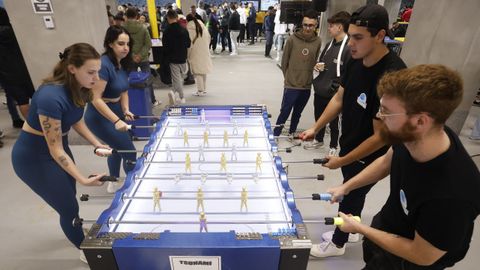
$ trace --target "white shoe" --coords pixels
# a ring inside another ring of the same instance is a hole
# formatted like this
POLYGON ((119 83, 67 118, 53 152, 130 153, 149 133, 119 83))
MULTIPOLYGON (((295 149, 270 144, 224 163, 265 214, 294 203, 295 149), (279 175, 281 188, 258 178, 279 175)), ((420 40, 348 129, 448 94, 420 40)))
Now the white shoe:
POLYGON ((235 56, 239 54, 237 53, 233 52, 229 54, 232 56, 235 56))
POLYGON ((83 251, 84 250, 80 250, 80 260, 85 263, 88 264, 88 262, 83 251))
MULTIPOLYGON (((359 242, 360 238, 360 235, 357 233, 354 234, 350 233, 348 238, 348 242, 350 243, 354 243, 359 242)), ((331 241, 333 237, 334 231, 329 231, 322 234, 322 239, 326 241, 331 241)))
POLYGON ((330 148, 328 154, 330 156, 336 156, 337 152, 337 149, 335 148, 330 148))
POLYGON ((196 91, 198 92, 195 92, 191 95, 196 96, 205 96, 206 94, 206 92, 196 91))
POLYGON ((345 246, 341 248, 336 247, 336 245, 330 241, 324 241, 323 243, 317 244, 312 245, 312 247, 310 251, 310 256, 312 256, 318 258, 322 258, 336 256, 340 256, 344 254, 345 252, 345 246))
POLYGON ((107 193, 115 193, 117 190, 117 183, 113 182, 108 182, 107 189, 107 193))
POLYGON ((176 104, 175 100, 176 101, 175 95, 173 91, 169 91, 168 96, 169 100, 169 104, 172 106, 176 104))
POLYGON ((181 104, 185 104, 186 103, 186 99, 185 98, 181 98, 180 101, 181 104))
POLYGON ((304 149, 309 150, 318 149, 324 145, 324 143, 322 142, 320 142, 314 139, 314 140, 310 142, 306 142, 303 147, 304 149))
POLYGON ((157 100, 153 103, 152 104, 153 108, 154 107, 158 106, 162 104, 162 101, 157 100))

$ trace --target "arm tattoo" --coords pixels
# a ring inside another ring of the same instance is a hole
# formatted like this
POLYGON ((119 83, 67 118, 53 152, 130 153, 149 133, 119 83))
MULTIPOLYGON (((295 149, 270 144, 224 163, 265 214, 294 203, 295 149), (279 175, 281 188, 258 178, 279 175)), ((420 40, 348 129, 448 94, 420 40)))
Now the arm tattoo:
POLYGON ((45 117, 47 118, 42 122, 43 127, 47 134, 49 133, 51 126, 51 124, 49 122, 50 118, 49 117, 45 117))
POLYGON ((63 166, 68 167, 69 164, 67 158, 63 156, 60 156, 59 159, 60 162, 63 166))

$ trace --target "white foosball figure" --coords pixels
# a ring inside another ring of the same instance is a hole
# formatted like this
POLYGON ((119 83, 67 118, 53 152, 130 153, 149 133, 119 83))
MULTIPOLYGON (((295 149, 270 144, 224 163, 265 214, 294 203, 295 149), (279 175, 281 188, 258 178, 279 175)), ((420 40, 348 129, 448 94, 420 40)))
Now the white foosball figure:
POLYGON ((255 183, 258 183, 259 179, 259 177, 258 173, 256 173, 253 175, 253 179, 255 183))
POLYGON ((199 187, 197 193, 197 212, 199 212, 199 208, 201 207, 203 213, 205 211, 204 208, 204 194, 202 190, 203 189, 199 187))
POLYGON ((174 178, 175 183, 177 184, 180 180, 181 178, 179 174, 176 174, 174 178))
POLYGON ((201 183, 204 184, 205 184, 207 180, 208 174, 202 174, 201 177, 201 183))
POLYGON ((176 133, 177 135, 181 135, 182 133, 182 129, 180 123, 177 123, 176 126, 176 133))
POLYGON ((198 153, 199 155, 198 160, 201 161, 205 161, 204 151, 204 147, 201 143, 198 148, 198 153))
POLYGON ((191 160, 190 155, 191 154, 187 153, 185 159, 185 170, 186 174, 187 172, 191 173, 192 172, 191 167, 191 160))
POLYGON ((262 171, 262 167, 261 169, 262 162, 262 158, 261 153, 257 153, 256 160, 256 172, 260 171, 261 173, 262 171))
POLYGON ((228 137, 228 133, 227 130, 224 130, 223 139, 223 147, 228 147, 229 145, 228 137))
POLYGON ((162 196, 162 192, 157 189, 159 188, 155 187, 153 193, 153 209, 154 213, 156 209, 158 206, 158 211, 161 211, 160 199, 162 196))
POLYGON ((209 135, 211 134, 210 129, 210 127, 208 121, 206 121, 205 126, 205 131, 207 131, 209 135))
POLYGON ((233 120, 233 133, 234 135, 238 135, 238 125, 237 120, 233 120))
POLYGON ((241 203, 240 212, 244 211, 243 210, 243 207, 245 207, 245 208, 248 213, 247 199, 248 201, 248 193, 245 186, 244 188, 243 186, 241 193, 241 203))
POLYGON ((234 144, 232 145, 231 160, 233 161, 237 161, 237 152, 236 145, 234 144))
POLYGON ((205 232, 208 232, 207 225, 207 220, 204 212, 201 212, 200 215, 199 219, 200 225, 200 231, 201 233, 204 229, 205 232))
POLYGON ((248 136, 249 138, 248 133, 248 132, 249 131, 245 130, 243 138, 243 144, 244 148, 246 146, 248 146, 248 136))
POLYGON ((226 174, 227 170, 227 161, 225 155, 225 153, 223 153, 221 154, 220 165, 220 171, 224 171, 226 174))
POLYGON ((205 130, 203 134, 203 143, 204 147, 209 147, 209 135, 208 131, 205 130))
POLYGON ((227 181, 230 185, 233 181, 233 176, 230 172, 230 174, 227 174, 227 181))
POLYGON ((173 157, 171 152, 171 148, 169 144, 166 144, 165 148, 166 150, 166 160, 169 161, 173 161, 173 157))
POLYGON ((200 113, 200 121, 202 124, 205 123, 206 119, 206 116, 205 109, 202 109, 200 113))
POLYGON ((187 131, 186 130, 183 132, 184 146, 189 146, 188 135, 187 131))

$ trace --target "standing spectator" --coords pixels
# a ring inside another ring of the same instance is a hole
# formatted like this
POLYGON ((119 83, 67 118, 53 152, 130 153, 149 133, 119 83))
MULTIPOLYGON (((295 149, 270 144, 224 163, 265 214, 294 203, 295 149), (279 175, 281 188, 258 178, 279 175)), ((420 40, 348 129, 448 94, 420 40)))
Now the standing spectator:
MULTIPOLYGON (((340 140, 340 151, 339 156, 327 156, 328 161, 324 166, 331 169, 341 168, 345 183, 386 152, 385 141, 380 134, 382 126, 380 121, 377 117, 380 102, 377 92, 377 82, 386 72, 406 68, 405 63, 393 52, 386 47, 384 39, 388 32, 388 14, 384 7, 376 4, 370 4, 361 7, 352 14, 348 30, 350 38, 348 43, 352 59, 346 64, 345 71, 341 78, 340 87, 314 126, 304 132, 299 136, 304 140, 311 140, 317 132, 341 113, 342 117, 342 134, 340 140)), ((350 242, 355 242, 359 240, 358 234, 349 235, 338 229, 322 234, 323 242, 313 245, 310 255, 320 258, 343 255, 345 251, 345 243, 350 242)), ((374 184, 353 191, 347 195, 339 205, 339 212, 360 216, 364 205, 366 195, 374 184)))
POLYGON ((230 33, 230 38, 232 46, 232 53, 229 55, 238 55, 238 44, 237 39, 239 35, 240 31, 240 16, 238 12, 236 10, 236 6, 233 2, 230 5, 230 13, 231 13, 228 26, 230 33))
POLYGON ((271 58, 270 53, 273 43, 273 39, 275 24, 274 19, 275 21, 275 11, 273 6, 268 7, 268 11, 267 15, 264 20, 263 26, 266 40, 265 49, 265 57, 271 58))
POLYGON ((119 12, 119 14, 118 12, 116 16, 115 14, 114 21, 114 25, 119 26, 123 26, 123 25, 125 21, 124 15, 123 12, 119 12))
MULTIPOLYGON (((126 12, 127 21, 125 22, 124 27, 130 34, 132 41, 133 46, 131 48, 134 65, 134 70, 141 69, 141 71, 150 74, 149 52, 152 46, 151 39, 150 35, 148 31, 141 22, 137 21, 138 13, 136 8, 128 8, 126 12)), ((160 102, 156 100, 153 89, 152 85, 148 86, 150 93, 152 105, 156 106, 160 104, 160 102)))
POLYGON ((321 42, 320 38, 316 35, 315 31, 317 24, 317 13, 311 9, 305 12, 302 23, 303 27, 301 30, 296 32, 287 40, 281 66, 284 77, 284 88, 282 102, 280 112, 276 122, 277 127, 274 130, 274 136, 280 136, 283 126, 293 109, 289 134, 293 135, 296 131, 302 112, 309 99, 311 91, 311 87, 313 78, 312 71, 320 54, 321 42))
POLYGON ((402 21, 406 22, 410 22, 409 21, 413 11, 412 5, 411 4, 407 4, 409 5, 406 5, 406 8, 403 13, 401 17, 402 21))
MULTIPOLYGON (((203 20, 202 16, 198 14, 197 9, 195 5, 192 5, 190 8, 190 14, 191 14, 197 18, 195 19, 202 21, 202 23, 204 23, 207 21, 203 20)), ((206 18, 206 13, 204 13, 204 14, 206 18)))
POLYGON ((213 6, 211 9, 211 12, 209 16, 209 22, 208 27, 211 38, 210 46, 212 50, 213 53, 216 54, 216 49, 218 41, 219 27, 220 27, 217 15, 217 6, 213 6))
POLYGON ((201 21, 196 19, 191 13, 187 17, 188 25, 187 23, 187 28, 191 42, 191 45, 188 51, 188 61, 190 65, 191 70, 195 78, 196 83, 197 87, 197 91, 192 95, 199 96, 203 96, 207 93, 206 90, 206 78, 207 74, 211 72, 212 66, 212 62, 209 51, 210 37, 206 27, 201 21))
POLYGON ((228 8, 228 3, 224 2, 222 6, 219 8, 218 12, 219 16, 218 17, 220 21, 220 35, 222 47, 222 51, 220 52, 224 52, 227 45, 228 43, 229 52, 232 53, 232 46, 228 26, 230 16, 230 12, 228 8))
POLYGON ((255 7, 254 7, 252 2, 249 2, 248 5, 249 10, 247 18, 248 30, 251 41, 250 41, 249 45, 253 45, 255 40, 256 24, 256 12, 255 7))
MULTIPOLYGON (((348 46, 348 37, 347 33, 350 20, 350 13, 343 11, 335 14, 331 17, 327 19, 328 25, 328 33, 333 38, 321 53, 318 63, 315 68, 319 75, 313 80, 314 94, 314 106, 315 122, 321 116, 331 99, 335 94, 340 84, 340 77, 345 70, 345 64, 350 58, 350 54, 348 46)), ((338 144, 339 129, 337 116, 329 124, 331 137, 329 155, 335 155, 338 144)), ((304 144, 304 149, 317 149, 322 146, 325 132, 325 128, 322 128, 317 134, 312 142, 308 142, 304 144)))
POLYGON ((204 1, 199 1, 198 4, 198 8, 197 6, 196 12, 201 18, 202 21, 205 25, 208 21, 208 15, 206 10, 205 9, 205 5, 204 1))
POLYGON ((288 25, 280 22, 281 8, 281 3, 280 3, 277 10, 275 14, 275 18, 274 22, 275 24, 274 33, 274 47, 276 51, 277 49, 277 55, 275 60, 278 61, 280 60, 280 56, 284 46, 284 42, 288 35, 288 25))
POLYGON ((169 24, 165 30, 163 37, 163 47, 168 60, 171 71, 173 91, 169 92, 170 105, 175 105, 178 101, 182 104, 186 102, 183 91, 183 78, 187 71, 187 51, 190 46, 191 41, 187 30, 178 23, 178 14, 173 10, 169 10, 167 13, 167 19, 169 24), (176 96, 178 93, 178 99, 176 96))
POLYGON ((245 10, 244 5, 242 2, 238 5, 237 12, 239 13, 240 19, 240 31, 238 39, 239 44, 240 43, 244 43, 245 38, 245 34, 247 19, 246 8, 245 10))
MULTIPOLYGON (((11 98, 14 102, 10 102, 10 106, 14 106, 18 105, 20 111, 23 117, 26 118, 29 110, 29 102, 33 95, 35 90, 25 63, 22 54, 12 27, 9 20, 8 14, 4 8, 0 7, 0 82, 6 93, 7 97, 11 98)), ((13 124, 15 126, 21 124, 14 121, 13 124)))

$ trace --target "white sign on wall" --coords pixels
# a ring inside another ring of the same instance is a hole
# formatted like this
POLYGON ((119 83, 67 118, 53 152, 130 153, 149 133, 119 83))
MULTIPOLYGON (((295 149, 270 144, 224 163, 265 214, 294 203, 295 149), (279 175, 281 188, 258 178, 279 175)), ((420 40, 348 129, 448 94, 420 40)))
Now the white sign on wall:
POLYGON ((31 0, 34 11, 37 14, 53 14, 53 10, 51 2, 51 0, 31 0))
POLYGON ((172 270, 221 270, 221 256, 170 256, 170 262, 172 270))

